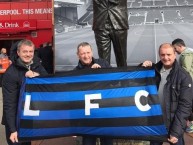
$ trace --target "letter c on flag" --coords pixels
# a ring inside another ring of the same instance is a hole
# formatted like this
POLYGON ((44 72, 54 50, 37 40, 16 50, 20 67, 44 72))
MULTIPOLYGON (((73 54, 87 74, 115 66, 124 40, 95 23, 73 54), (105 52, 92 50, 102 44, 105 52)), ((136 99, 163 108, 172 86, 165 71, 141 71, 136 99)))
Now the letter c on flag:
POLYGON ((141 91, 136 92, 135 97, 135 103, 137 107, 140 111, 147 111, 151 109, 150 105, 149 104, 143 105, 141 104, 140 99, 142 96, 148 97, 149 92, 148 94, 148 92, 144 90, 139 90, 141 91))

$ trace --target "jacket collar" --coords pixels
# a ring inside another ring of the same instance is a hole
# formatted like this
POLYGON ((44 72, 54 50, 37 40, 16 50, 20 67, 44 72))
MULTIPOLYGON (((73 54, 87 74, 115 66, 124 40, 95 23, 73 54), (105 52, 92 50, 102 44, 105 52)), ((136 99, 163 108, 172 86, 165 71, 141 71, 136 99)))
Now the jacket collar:
MULTIPOLYGON (((160 71, 163 66, 163 64, 160 60, 156 65, 155 67, 156 71, 160 72, 160 71)), ((178 64, 177 60, 175 58, 175 60, 170 73, 174 71, 179 67, 178 64)))
POLYGON ((30 65, 30 69, 32 69, 40 65, 40 59, 39 58, 35 56, 30 64, 28 65, 24 64, 19 57, 12 63, 18 67, 28 70, 29 70, 29 67, 30 65))
POLYGON ((87 68, 91 68, 91 66, 95 63, 95 59, 92 57, 92 62, 88 65, 81 64, 83 63, 79 60, 78 64, 78 68, 81 69, 87 68))

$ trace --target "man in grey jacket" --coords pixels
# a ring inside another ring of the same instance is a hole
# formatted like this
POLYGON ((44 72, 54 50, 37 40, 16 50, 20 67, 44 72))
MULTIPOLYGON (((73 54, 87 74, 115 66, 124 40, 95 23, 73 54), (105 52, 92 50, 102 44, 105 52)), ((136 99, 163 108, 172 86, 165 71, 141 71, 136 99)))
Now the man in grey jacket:
MULTIPOLYGON (((193 49, 191 48, 186 47, 186 45, 184 41, 182 39, 178 38, 174 40, 173 40, 172 44, 174 47, 176 52, 180 55, 179 60, 181 66, 191 75, 191 76, 193 80, 193 49)), ((193 113, 192 113, 190 114, 192 115, 190 115, 188 124, 186 130, 187 133, 193 133, 193 113)), ((192 111, 193 112, 193 108, 192 107, 192 111)))
POLYGON ((93 0, 93 15, 94 13, 93 20, 93 30, 95 34, 95 38, 97 46, 98 52, 99 57, 105 59, 110 63, 111 47, 111 43, 112 41, 113 45, 116 61, 118 67, 123 66, 127 66, 127 31, 129 27, 128 24, 128 15, 127 4, 127 0, 93 0))

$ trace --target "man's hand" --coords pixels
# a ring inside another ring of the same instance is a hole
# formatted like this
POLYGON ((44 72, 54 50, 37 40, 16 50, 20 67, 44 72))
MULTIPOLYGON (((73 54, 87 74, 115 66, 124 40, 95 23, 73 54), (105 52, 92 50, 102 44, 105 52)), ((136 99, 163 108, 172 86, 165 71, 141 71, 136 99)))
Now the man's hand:
POLYGON ((178 142, 178 138, 177 138, 173 136, 171 134, 169 139, 168 137, 168 141, 174 144, 178 142))
POLYGON ((13 143, 18 142, 18 136, 17 132, 13 132, 12 134, 11 132, 10 139, 13 143))
POLYGON ((39 73, 31 71, 32 70, 30 70, 26 72, 25 77, 33 78, 34 77, 39 76, 39 73))
POLYGON ((151 67, 153 63, 152 62, 147 60, 148 61, 144 61, 142 64, 143 67, 151 67))
POLYGON ((91 68, 101 68, 101 66, 100 65, 95 63, 95 64, 92 65, 91 68))

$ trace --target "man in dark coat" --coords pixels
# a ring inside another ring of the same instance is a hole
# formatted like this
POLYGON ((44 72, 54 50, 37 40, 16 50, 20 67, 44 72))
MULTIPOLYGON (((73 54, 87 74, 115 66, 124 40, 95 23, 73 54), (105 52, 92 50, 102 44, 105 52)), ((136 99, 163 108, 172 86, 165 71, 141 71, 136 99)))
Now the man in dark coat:
POLYGON ((19 143, 18 140, 18 134, 16 124, 16 120, 18 104, 20 90, 22 82, 25 76, 26 77, 31 77, 29 78, 35 77, 41 75, 47 75, 47 73, 41 64, 39 60, 40 59, 35 59, 34 54, 35 47, 33 43, 29 40, 22 40, 18 43, 17 52, 17 53, 12 61, 12 63, 6 71, 3 77, 2 85, 3 101, 3 111, 2 124, 5 125, 6 137, 8 145, 30 145, 30 142, 23 143, 19 143))
MULTIPOLYGON (((160 60, 158 63, 154 64, 150 61, 146 61, 141 65, 145 67, 149 67, 153 66, 155 68, 156 74, 156 81, 158 89, 158 93, 163 113, 163 118, 166 126, 168 130, 168 141, 169 141, 171 145, 185 145, 183 135, 186 127, 186 123, 192 109, 192 93, 193 95, 192 81, 191 77, 178 63, 176 59, 176 56, 174 48, 171 44, 167 43, 165 43, 160 46, 159 51, 160 60)), ((160 142, 156 142, 152 141, 151 140, 150 145, 161 145, 164 143, 160 142)))
POLYGON ((127 31, 129 27, 128 24, 128 15, 127 4, 127 0, 93 0, 93 15, 94 13, 93 20, 93 30, 95 34, 95 38, 97 46, 98 52, 99 57, 105 59, 110 63, 111 47, 111 43, 112 41, 113 45, 116 61, 118 67, 123 66, 127 66, 127 31))
MULTIPOLYGON (((75 68, 75 70, 88 69, 90 68, 95 69, 105 68, 109 68, 111 67, 109 63, 106 60, 102 59, 97 59, 93 58, 93 54, 92 49, 90 44, 86 42, 83 42, 79 44, 77 48, 77 55, 79 59, 78 65, 75 68)), ((96 145, 96 137, 87 136, 83 136, 83 145, 96 145)), ((101 137, 101 145, 113 145, 113 141, 112 139, 104 138, 106 137, 101 137)))
POLYGON ((49 74, 53 74, 54 72, 54 55, 52 45, 52 43, 48 42, 44 44, 46 45, 44 47, 44 45, 41 47, 37 49, 38 55, 38 56, 41 60, 42 64, 45 69, 49 74))

